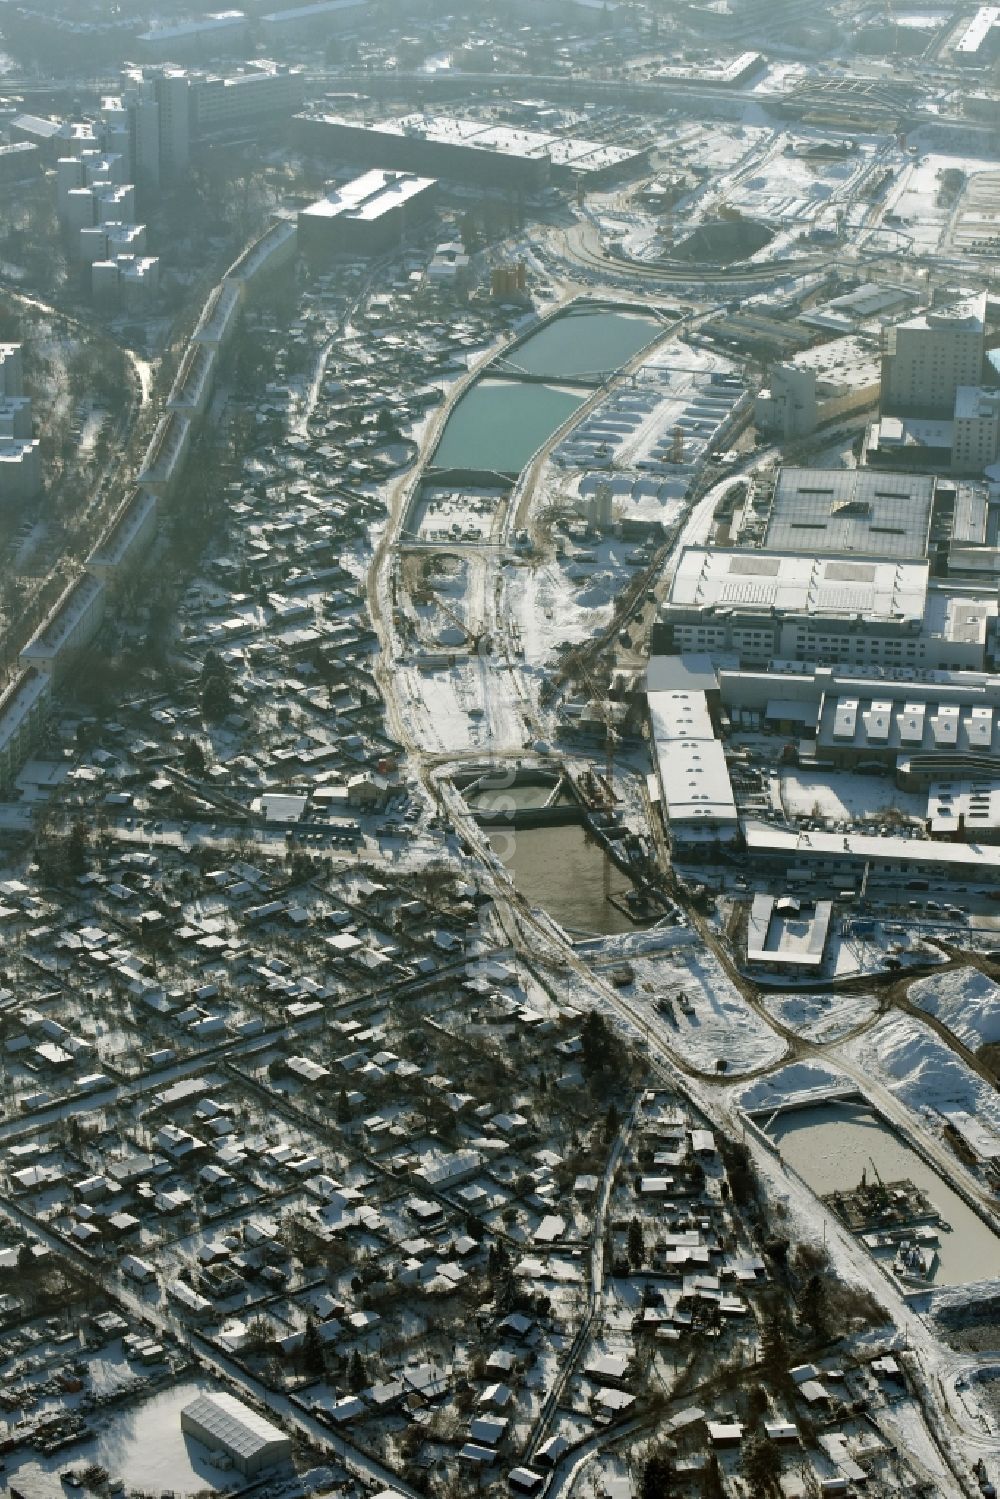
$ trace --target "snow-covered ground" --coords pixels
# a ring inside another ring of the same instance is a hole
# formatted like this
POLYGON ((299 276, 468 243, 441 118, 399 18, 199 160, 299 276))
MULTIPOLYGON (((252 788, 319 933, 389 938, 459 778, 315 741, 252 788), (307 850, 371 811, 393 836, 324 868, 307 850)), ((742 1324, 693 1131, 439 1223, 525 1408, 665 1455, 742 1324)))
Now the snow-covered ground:
POLYGON ((734 168, 747 157, 748 153, 765 144, 771 133, 768 128, 759 126, 721 125, 686 123, 663 133, 657 140, 657 149, 663 154, 673 156, 689 168, 697 166, 716 172, 734 168))
POLYGON ((892 1014, 885 1017, 861 1036, 845 1045, 845 1054, 860 1064, 867 1076, 883 1084, 917 1116, 958 1110, 968 1112, 1000 1136, 1000 1101, 995 1090, 956 1056, 938 1036, 911 1016, 892 1014))
POLYGON ((910 1001, 938 1020, 964 1044, 974 1050, 988 1043, 1000 1043, 1000 987, 980 970, 970 967, 935 974, 914 983, 909 990, 910 1001))
POLYGON ((876 817, 885 812, 894 811, 915 819, 922 819, 926 810, 926 797, 899 791, 889 777, 852 774, 847 771, 811 771, 783 769, 781 773, 781 799, 786 814, 792 817, 816 817, 837 821, 876 817))
POLYGON ((484 541, 492 534, 496 520, 503 507, 502 491, 457 492, 441 489, 424 490, 412 522, 413 535, 419 535, 421 541, 433 541, 449 544, 461 541, 484 541))
MULTIPOLYGON (((122 1479, 129 1490, 152 1493, 173 1492, 178 1499, 227 1486, 232 1476, 211 1465, 207 1448, 181 1432, 180 1410, 198 1396, 212 1389, 207 1383, 189 1381, 166 1389, 147 1400, 125 1407, 99 1423, 98 1434, 92 1443, 72 1449, 77 1465, 87 1460, 103 1464, 112 1479, 122 1479)), ((50 1459, 21 1464, 25 1476, 37 1472, 55 1473, 67 1468, 66 1453, 59 1453, 50 1459)))
POLYGON ((745 1087, 739 1089, 737 1095, 740 1106, 750 1113, 781 1106, 794 1101, 814 1100, 819 1104, 834 1094, 852 1091, 855 1086, 851 1078, 832 1064, 820 1061, 796 1061, 755 1080, 745 1087))
POLYGON ((771 63, 764 74, 755 84, 752 92, 756 94, 785 94, 806 81, 810 71, 807 65, 801 62, 788 61, 771 63))
POLYGON ((648 1007, 650 1022, 667 1047, 682 1057, 686 1064, 702 1072, 713 1073, 719 1061, 724 1061, 729 1074, 745 1073, 775 1063, 786 1053, 786 1044, 746 1002, 713 954, 693 941, 670 937, 670 947, 655 951, 655 933, 634 940, 627 939, 620 945, 635 974, 634 981, 621 992, 648 1007), (673 1020, 664 1017, 658 1006, 663 999, 670 999, 673 1020), (682 1003, 690 1004, 690 1011, 683 1010, 682 1003))
POLYGON ((488 658, 472 655, 452 666, 427 671, 396 665, 397 695, 409 698, 409 712, 419 732, 422 745, 431 752, 462 753, 472 750, 497 751, 521 748, 525 743, 526 729, 517 707, 517 701, 509 673, 488 658))
POLYGON ((872 1019, 877 1012, 877 1001, 873 995, 829 992, 812 994, 770 994, 763 997, 763 1005, 777 1021, 806 1039, 821 1043, 836 1041, 872 1019))
POLYGON ((808 160, 788 149, 794 143, 791 137, 779 136, 757 168, 731 187, 727 202, 746 216, 762 219, 770 224, 808 222, 822 218, 833 205, 846 200, 857 187, 871 166, 880 142, 865 140, 856 154, 841 160, 808 160))
POLYGON ((886 198, 886 211, 896 214, 901 222, 901 230, 914 251, 923 254, 933 253, 942 247, 957 205, 947 200, 937 203, 944 172, 957 169, 970 179, 983 172, 997 172, 997 160, 931 152, 920 157, 900 171, 886 198))
POLYGON ((560 643, 578 643, 590 638, 610 622, 616 589, 607 586, 599 593, 600 584, 591 579, 586 592, 587 603, 583 601, 583 593, 556 560, 535 567, 521 567, 506 570, 504 581, 505 597, 509 611, 516 623, 527 668, 537 670, 551 666, 560 643))

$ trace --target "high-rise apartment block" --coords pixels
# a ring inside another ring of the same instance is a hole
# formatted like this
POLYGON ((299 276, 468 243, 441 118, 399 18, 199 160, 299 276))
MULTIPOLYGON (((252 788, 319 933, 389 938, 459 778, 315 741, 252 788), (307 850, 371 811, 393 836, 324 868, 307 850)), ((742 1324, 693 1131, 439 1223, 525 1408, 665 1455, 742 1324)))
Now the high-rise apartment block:
POLYGON ((22 397, 24 393, 23 386, 23 366, 21 345, 17 343, 0 343, 0 397, 22 397))
POLYGON ((167 64, 129 68, 123 74, 123 95, 103 101, 102 114, 107 120, 120 110, 128 121, 134 177, 142 190, 155 191, 160 184, 185 173, 194 147, 200 142, 225 136, 229 131, 257 132, 271 122, 291 115, 302 106, 303 70, 259 59, 228 75, 214 74, 167 64))
POLYGON ((41 465, 39 443, 32 435, 31 401, 24 393, 22 352, 19 344, 0 344, 0 506, 33 498, 41 488, 41 465))

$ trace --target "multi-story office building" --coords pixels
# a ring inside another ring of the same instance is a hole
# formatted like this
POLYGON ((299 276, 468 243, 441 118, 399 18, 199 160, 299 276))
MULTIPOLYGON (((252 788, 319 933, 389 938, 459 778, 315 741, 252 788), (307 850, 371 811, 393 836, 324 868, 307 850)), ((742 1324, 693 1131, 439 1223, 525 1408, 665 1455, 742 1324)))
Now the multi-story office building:
POLYGON ((301 106, 304 86, 302 70, 260 59, 227 74, 214 74, 167 64, 128 69, 124 74, 121 101, 105 100, 101 110, 106 119, 113 118, 119 104, 128 122, 134 176, 147 191, 183 174, 189 165, 193 148, 199 143, 238 133, 258 133, 281 119, 290 117, 301 106))
POLYGON ((983 389, 977 386, 963 386, 957 391, 953 421, 952 456, 952 472, 964 475, 980 475, 1000 457, 1000 391, 983 389))
POLYGON ((948 309, 927 311, 884 331, 883 341, 881 411, 885 415, 951 419, 958 391, 961 386, 975 386, 981 383, 985 345, 986 293, 982 293, 948 309))
POLYGON ((880 380, 880 361, 877 349, 869 340, 852 335, 813 347, 770 367, 768 386, 760 392, 755 403, 755 420, 757 425, 788 439, 812 433, 820 426, 875 404, 879 398, 880 380))
POLYGON ((21 344, 0 344, 0 505, 32 499, 42 487, 41 459, 39 442, 32 437, 31 402, 24 392, 23 368, 21 344))
POLYGON ((304 76, 301 70, 262 60, 228 75, 191 75, 191 135, 196 140, 209 140, 234 131, 260 130, 276 120, 291 117, 302 105, 304 76))
POLYGON ((42 487, 41 461, 38 440, 30 439, 0 439, 0 505, 25 501, 34 497, 42 487))

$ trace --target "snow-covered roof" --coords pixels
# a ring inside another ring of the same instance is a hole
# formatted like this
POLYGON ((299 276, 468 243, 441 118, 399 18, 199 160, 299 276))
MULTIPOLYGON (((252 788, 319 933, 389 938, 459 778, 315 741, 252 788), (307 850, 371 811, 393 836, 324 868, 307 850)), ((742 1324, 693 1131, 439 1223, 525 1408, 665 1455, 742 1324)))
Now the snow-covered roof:
POLYGON ((829 470, 786 467, 781 470, 772 503, 766 541, 769 552, 806 548, 817 553, 858 554, 885 558, 922 559, 926 552, 936 481, 932 477, 875 470, 829 470))
POLYGON ((245 1459, 253 1458, 273 1444, 287 1442, 285 1434, 242 1402, 226 1392, 200 1395, 182 1410, 182 1416, 215 1439, 224 1450, 245 1459))
POLYGON ((673 608, 727 609, 737 613, 799 613, 814 616, 864 616, 869 618, 922 621, 928 583, 928 563, 805 554, 688 547, 682 552, 671 587, 670 604, 673 608))
POLYGON ((419 196, 434 185, 434 179, 416 176, 411 173, 373 169, 328 194, 301 211, 300 217, 306 219, 343 219, 376 221, 386 213, 419 196))

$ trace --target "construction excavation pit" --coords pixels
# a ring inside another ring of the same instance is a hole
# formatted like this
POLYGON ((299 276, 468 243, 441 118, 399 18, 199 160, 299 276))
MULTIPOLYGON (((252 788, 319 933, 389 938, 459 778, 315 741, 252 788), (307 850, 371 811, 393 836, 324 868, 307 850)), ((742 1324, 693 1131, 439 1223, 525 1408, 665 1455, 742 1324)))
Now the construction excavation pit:
POLYGON ((674 246, 667 258, 671 260, 693 265, 697 264, 728 266, 748 259, 770 244, 775 237, 774 231, 763 224, 752 219, 736 218, 704 223, 674 246))

